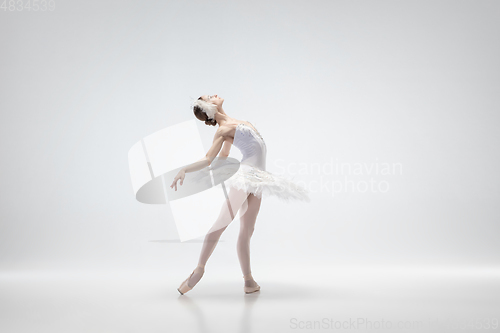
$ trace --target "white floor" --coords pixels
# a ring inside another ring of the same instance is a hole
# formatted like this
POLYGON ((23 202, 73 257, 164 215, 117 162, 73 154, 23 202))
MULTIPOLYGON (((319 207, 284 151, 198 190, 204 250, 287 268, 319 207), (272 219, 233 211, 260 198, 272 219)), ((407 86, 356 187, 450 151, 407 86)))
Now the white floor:
POLYGON ((182 297, 176 289, 186 276, 170 276, 165 272, 132 273, 126 272, 0 272, 0 332, 66 332, 250 332, 331 332, 335 331, 422 332, 500 332, 498 321, 500 316, 500 268, 375 267, 320 267, 282 268, 278 271, 267 271, 259 277, 255 276, 262 289, 259 293, 244 295, 242 278, 211 271, 205 275, 198 285, 182 297), (408 329, 398 328, 401 324, 408 329))

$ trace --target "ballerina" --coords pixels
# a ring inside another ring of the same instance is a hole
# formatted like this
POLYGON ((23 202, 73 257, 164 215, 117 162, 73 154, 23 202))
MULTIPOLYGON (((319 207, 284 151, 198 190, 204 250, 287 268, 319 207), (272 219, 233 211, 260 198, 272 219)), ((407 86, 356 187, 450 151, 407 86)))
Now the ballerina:
POLYGON ((255 127, 249 122, 236 119, 227 115, 222 107, 224 99, 217 95, 202 95, 193 104, 193 111, 197 119, 203 121, 206 125, 213 126, 219 125, 214 137, 213 143, 204 158, 181 169, 174 179, 170 187, 177 191, 177 181, 182 185, 185 177, 185 173, 194 172, 210 166, 217 156, 221 159, 228 158, 232 144, 241 150, 243 156, 238 171, 230 178, 224 182, 230 189, 226 202, 222 206, 219 216, 205 237, 197 266, 186 280, 182 282, 178 290, 183 295, 194 287, 201 279, 205 271, 206 263, 214 250, 223 232, 232 221, 240 208, 240 230, 237 243, 237 252, 244 280, 244 293, 251 293, 259 291, 260 287, 252 275, 250 263, 250 239, 253 234, 263 195, 273 195, 285 201, 293 200, 310 201, 307 190, 289 179, 270 173, 266 171, 266 158, 267 148, 263 138, 255 127))

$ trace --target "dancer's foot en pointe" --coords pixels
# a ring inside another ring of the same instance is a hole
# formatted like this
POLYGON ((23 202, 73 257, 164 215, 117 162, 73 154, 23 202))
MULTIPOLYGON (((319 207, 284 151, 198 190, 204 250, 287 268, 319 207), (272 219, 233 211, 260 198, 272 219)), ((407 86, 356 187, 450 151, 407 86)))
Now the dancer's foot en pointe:
POLYGON ((198 265, 188 278, 184 281, 182 283, 178 289, 177 289, 181 295, 183 295, 187 292, 191 290, 199 281, 203 275, 204 273, 204 266, 202 266, 198 265))
POLYGON ((244 291, 247 294, 256 292, 260 290, 260 286, 255 282, 250 272, 250 274, 243 276, 245 282, 244 291))

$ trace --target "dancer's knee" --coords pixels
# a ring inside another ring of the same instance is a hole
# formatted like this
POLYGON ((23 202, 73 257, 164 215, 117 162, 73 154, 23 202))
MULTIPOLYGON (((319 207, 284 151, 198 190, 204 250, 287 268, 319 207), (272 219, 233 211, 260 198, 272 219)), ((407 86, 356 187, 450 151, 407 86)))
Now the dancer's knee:
POLYGON ((216 223, 209 231, 207 234, 207 237, 212 237, 212 238, 216 237, 219 238, 223 232, 224 232, 227 227, 227 225, 225 226, 218 226, 216 223))
POLYGON ((243 227, 243 225, 240 229, 239 238, 251 238, 254 232, 254 227, 243 227))
POLYGON ((253 225, 248 227, 247 228, 247 233, 248 231, 250 238, 253 234, 254 232, 254 228, 255 229, 253 225))

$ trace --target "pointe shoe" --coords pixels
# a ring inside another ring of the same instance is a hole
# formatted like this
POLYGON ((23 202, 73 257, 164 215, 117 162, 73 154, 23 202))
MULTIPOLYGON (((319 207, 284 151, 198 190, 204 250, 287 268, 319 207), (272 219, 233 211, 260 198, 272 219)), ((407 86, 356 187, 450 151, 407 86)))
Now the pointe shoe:
MULTIPOLYGON (((181 295, 183 295, 195 287, 193 286, 189 286, 188 282, 192 276, 195 272, 196 268, 195 268, 188 278, 182 282, 182 283, 177 290, 178 290, 181 295)), ((197 268, 202 268, 204 271, 204 267, 202 266, 197 266, 197 268)))
MULTIPOLYGON (((260 286, 257 284, 256 286, 250 287, 244 286, 244 292, 247 294, 256 292, 260 290, 260 286)), ((253 280, 251 273, 244 276, 243 275, 244 281, 250 280, 253 280)))

